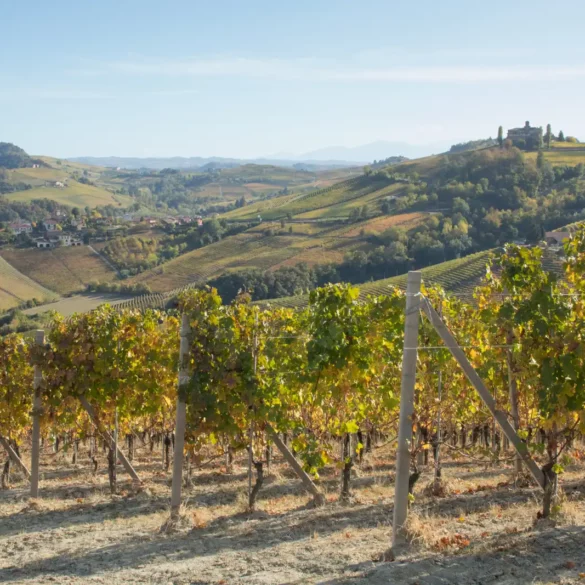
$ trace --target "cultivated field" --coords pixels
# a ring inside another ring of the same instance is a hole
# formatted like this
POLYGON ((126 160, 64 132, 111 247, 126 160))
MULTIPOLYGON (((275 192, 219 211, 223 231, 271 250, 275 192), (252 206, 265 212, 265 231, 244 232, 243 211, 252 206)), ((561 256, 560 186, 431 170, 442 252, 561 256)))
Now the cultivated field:
POLYGON ((364 235, 378 235, 391 228, 400 228, 406 230, 416 227, 427 215, 426 213, 415 212, 389 216, 378 217, 366 222, 361 223, 345 233, 346 236, 354 237, 360 235, 363 229, 364 235))
POLYGON ((34 299, 44 302, 58 299, 58 295, 37 283, 8 263, 4 258, 0 257, 0 310, 6 310, 21 305, 23 302, 34 299))
POLYGON ((69 297, 63 298, 55 302, 50 303, 24 310, 23 313, 30 316, 31 315, 41 314, 50 311, 54 311, 65 317, 68 317, 76 313, 83 313, 91 311, 104 304, 109 304, 113 306, 123 303, 129 303, 131 299, 126 295, 122 295, 107 293, 88 293, 86 294, 80 294, 69 297))
POLYGON ((154 292, 167 292, 187 285, 200 283, 226 272, 251 268, 266 270, 306 262, 311 265, 342 261, 346 253, 365 245, 367 236, 348 236, 347 231, 354 229, 354 225, 328 226, 318 224, 288 224, 282 229, 279 223, 267 223, 237 235, 182 255, 157 268, 140 274, 130 280, 130 282, 146 283, 154 292), (274 230, 273 235, 268 235, 267 230, 274 230), (287 231, 291 225, 294 232, 287 231), (298 225, 300 232, 295 232, 298 225))
POLYGON ((83 207, 88 206, 92 207, 110 205, 122 207, 128 206, 132 203, 132 199, 127 196, 112 193, 102 188, 90 185, 86 185, 69 179, 67 187, 44 186, 22 191, 6 194, 5 197, 12 201, 29 202, 35 199, 49 199, 70 207, 83 207))
POLYGON ((23 274, 47 288, 60 294, 66 294, 84 289, 85 285, 93 281, 106 282, 114 280, 117 276, 116 272, 109 267, 89 246, 80 246, 78 247, 64 247, 52 249, 25 249, 1 250, 0 255, 23 274))
POLYGON ((566 497, 563 515, 555 521, 536 520, 541 494, 529 484, 514 485, 511 467, 504 461, 495 465, 479 464, 454 452, 443 463, 443 476, 449 489, 443 498, 426 495, 425 487, 432 481, 432 466, 424 467, 416 486, 408 527, 413 544, 396 562, 378 562, 390 545, 395 466, 393 448, 382 440, 354 469, 352 500, 348 504, 338 501, 339 471, 334 465, 324 470, 319 483, 328 503, 316 509, 286 464, 276 454, 259 495, 255 513, 246 512, 247 475, 245 454, 237 457, 231 473, 207 455, 185 489, 184 523, 177 531, 160 531, 169 514, 170 475, 161 465, 160 444, 152 454, 147 447, 139 448, 133 462, 144 484, 137 492, 118 468, 119 495, 110 496, 104 455, 99 455, 98 475, 92 475, 86 447, 80 447, 78 464, 71 464, 71 450, 55 455, 47 442, 41 456, 41 492, 38 501, 27 498, 27 485, 13 472, 11 489, 0 492, 0 581, 20 585, 57 583, 71 585, 91 584, 256 585, 376 585, 566 584, 582 582, 585 571, 585 489, 583 464, 571 463, 561 478, 566 497))

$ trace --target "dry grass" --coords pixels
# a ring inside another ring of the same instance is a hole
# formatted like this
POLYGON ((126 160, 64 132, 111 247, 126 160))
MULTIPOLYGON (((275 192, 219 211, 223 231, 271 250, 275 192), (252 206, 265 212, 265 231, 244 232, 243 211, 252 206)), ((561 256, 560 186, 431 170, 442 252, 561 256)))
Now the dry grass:
POLYGON ((446 461, 442 472, 452 492, 443 498, 427 497, 423 487, 432 480, 432 469, 425 469, 415 489, 415 499, 407 525, 413 544, 406 554, 407 563, 373 563, 390 544, 393 495, 393 454, 385 447, 367 455, 353 478, 353 504, 339 504, 339 472, 335 466, 323 470, 321 483, 328 505, 313 510, 310 497, 281 459, 276 456, 253 513, 247 511, 246 456, 236 457, 232 474, 226 474, 220 465, 195 471, 191 485, 185 489, 179 524, 169 525, 170 475, 161 469, 160 455, 140 448, 134 463, 146 487, 136 492, 119 469, 119 496, 109 495, 103 455, 98 476, 92 476, 85 457, 75 467, 69 463, 70 454, 42 453, 41 499, 32 501, 26 497, 26 484, 14 477, 12 490, 0 493, 0 581, 14 583, 106 583, 114 585, 146 583, 207 584, 368 585, 382 583, 434 584, 430 576, 441 576, 445 583, 504 582, 516 585, 531 583, 569 583, 585 570, 583 526, 585 522, 583 468, 575 465, 562 477, 566 495, 564 515, 551 525, 535 521, 539 495, 535 488, 514 488, 511 468, 492 468, 459 461, 446 461), (483 576, 488 574, 497 580, 487 581, 483 576))

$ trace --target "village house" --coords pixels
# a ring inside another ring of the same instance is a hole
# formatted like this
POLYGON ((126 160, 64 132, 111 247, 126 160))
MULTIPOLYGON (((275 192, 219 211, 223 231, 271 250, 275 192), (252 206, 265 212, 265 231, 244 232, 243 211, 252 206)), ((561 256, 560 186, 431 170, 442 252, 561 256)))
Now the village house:
POLYGON ((548 246, 554 247, 555 246, 562 246, 565 240, 569 240, 572 234, 568 231, 551 231, 545 233, 545 240, 548 246))
POLYGON ((60 231, 47 231, 44 237, 35 239, 36 248, 52 248, 58 245, 67 247, 72 246, 81 246, 82 242, 80 239, 69 233, 60 231))
POLYGON ((520 128, 509 129, 507 135, 507 139, 511 141, 513 145, 522 148, 534 149, 539 148, 542 143, 543 131, 541 127, 531 127, 529 121, 526 121, 524 127, 520 128))
POLYGON ((78 231, 80 231, 85 228, 85 223, 83 219, 78 219, 74 217, 70 220, 70 225, 78 231))
POLYGON ((9 224, 9 229, 15 234, 28 233, 32 233, 32 224, 29 222, 14 222, 9 224))
POLYGON ((58 225, 59 225, 58 221, 54 218, 49 218, 45 220, 43 220, 43 225, 45 230, 48 231, 54 231, 56 230, 58 225))

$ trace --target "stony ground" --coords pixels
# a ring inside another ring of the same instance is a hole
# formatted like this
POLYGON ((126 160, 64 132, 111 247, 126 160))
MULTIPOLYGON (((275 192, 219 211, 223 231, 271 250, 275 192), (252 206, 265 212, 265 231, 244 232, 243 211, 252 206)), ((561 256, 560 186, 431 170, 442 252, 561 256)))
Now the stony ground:
POLYGON ((106 583, 110 585, 132 584, 215 585, 278 585, 487 584, 512 585, 585 582, 585 471, 582 465, 572 466, 562 478, 567 497, 563 516, 555 523, 534 520, 540 506, 538 491, 530 487, 516 487, 511 481, 511 468, 491 468, 462 460, 447 462, 444 472, 451 491, 445 498, 426 497, 423 488, 431 481, 431 469, 420 478, 408 527, 413 539, 412 547, 394 562, 377 562, 378 557, 390 546, 394 465, 388 449, 379 449, 368 456, 353 480, 354 500, 345 506, 338 502, 338 474, 333 468, 320 481, 327 494, 327 505, 316 510, 288 468, 277 458, 262 490, 256 512, 249 514, 245 508, 247 483, 245 461, 238 461, 231 475, 219 466, 208 466, 193 474, 193 485, 186 490, 185 526, 169 534, 159 531, 168 516, 170 475, 162 470, 160 460, 144 452, 134 463, 147 488, 136 494, 119 469, 120 495, 110 496, 105 474, 92 477, 85 459, 75 466, 68 463, 69 455, 43 454, 42 498, 30 502, 25 485, 14 476, 12 489, 0 492, 0 583, 39 584, 106 583))

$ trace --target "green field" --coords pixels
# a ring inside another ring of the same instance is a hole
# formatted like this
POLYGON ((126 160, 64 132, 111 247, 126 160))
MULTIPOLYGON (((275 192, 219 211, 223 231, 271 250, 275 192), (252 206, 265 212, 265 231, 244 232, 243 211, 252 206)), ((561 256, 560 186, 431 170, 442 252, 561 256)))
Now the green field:
POLYGON ((87 246, 66 247, 51 249, 26 249, 2 250, 0 254, 4 260, 8 262, 22 273, 47 288, 60 294, 67 294, 85 289, 85 285, 93 281, 110 282, 118 276, 104 261, 87 246))
POLYGON ((90 185, 86 185, 69 179, 67 186, 63 188, 52 186, 44 187, 44 186, 22 191, 15 192, 5 195, 8 200, 22 202, 29 202, 35 199, 49 199, 68 207, 92 207, 109 205, 113 205, 117 207, 126 207, 132 204, 132 198, 127 196, 112 193, 102 188, 90 185))
POLYGON ((20 272, 0 256, 0 310, 6 310, 20 305, 24 302, 29 300, 36 299, 43 302, 53 301, 58 299, 58 295, 50 291, 20 272))

